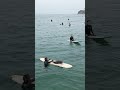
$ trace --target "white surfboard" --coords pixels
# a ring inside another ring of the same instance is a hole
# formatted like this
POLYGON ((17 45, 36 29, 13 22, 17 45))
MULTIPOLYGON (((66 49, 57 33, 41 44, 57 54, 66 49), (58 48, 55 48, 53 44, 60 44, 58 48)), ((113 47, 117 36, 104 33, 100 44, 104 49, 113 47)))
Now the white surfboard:
POLYGON ((23 76, 21 75, 12 75, 11 77, 13 81, 17 83, 22 85, 23 81, 23 76))
MULTIPOLYGON (((11 78, 13 81, 21 85, 22 85, 23 81, 23 76, 21 75, 12 75, 11 78)), ((33 84, 35 83, 34 81, 33 84)))
POLYGON ((76 41, 72 41, 68 40, 68 41, 73 43, 80 44, 79 41, 74 40, 76 41))
POLYGON ((74 43, 79 43, 79 41, 71 41, 74 43))
MULTIPOLYGON (((56 64, 53 62, 52 62, 49 64, 56 66, 66 68, 72 68, 72 65, 65 63, 60 64, 56 64)), ((44 62, 45 60, 45 58, 40 58, 40 61, 44 62)), ((54 60, 52 61, 56 61, 58 60, 54 60)), ((51 61, 51 60, 50 59, 50 61, 51 61)))
POLYGON ((71 42, 75 43, 73 42, 78 42, 78 43, 80 42, 75 40, 73 41, 67 40, 67 41, 71 42))

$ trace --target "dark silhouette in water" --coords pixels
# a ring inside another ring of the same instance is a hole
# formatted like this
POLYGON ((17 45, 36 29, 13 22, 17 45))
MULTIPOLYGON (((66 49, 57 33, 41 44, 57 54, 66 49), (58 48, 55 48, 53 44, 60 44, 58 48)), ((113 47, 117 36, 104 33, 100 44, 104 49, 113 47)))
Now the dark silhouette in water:
POLYGON ((62 24, 63 26, 63 21, 62 24))
POLYGON ((54 61, 49 61, 46 56, 44 63, 44 66, 45 68, 49 66, 49 62, 50 63, 54 61))
MULTIPOLYGON (((92 29, 92 24, 91 26, 89 22, 91 21, 89 20, 87 20, 87 25, 85 27, 85 34, 88 36, 95 36, 95 35, 92 29)), ((102 45, 109 45, 109 43, 103 38, 93 38, 92 40, 96 42, 97 43, 101 44, 102 45)))
POLYGON ((87 44, 91 43, 88 41, 92 40, 96 43, 97 43, 104 46, 109 46, 110 45, 108 41, 106 40, 104 39, 106 38, 95 38, 89 39, 91 38, 86 38, 85 44, 86 43, 87 44))
POLYGON ((71 23, 69 23, 69 28, 71 25, 71 23))
POLYGON ((99 44, 105 46, 110 44, 103 38, 104 39, 94 39, 92 40, 99 44))
POLYGON ((23 79, 22 90, 33 90, 35 86, 35 84, 31 83, 35 81, 35 79, 31 79, 30 75, 28 74, 27 74, 23 76, 23 79))
POLYGON ((51 23, 53 21, 51 18, 51 23))
POLYGON ((71 34, 70 41, 74 41, 74 38, 71 34))
POLYGON ((69 20, 69 19, 68 18, 68 20, 69 20))
POLYGON ((94 36, 93 30, 92 29, 92 25, 89 24, 90 20, 87 20, 87 25, 85 27, 85 34, 88 36, 94 36))

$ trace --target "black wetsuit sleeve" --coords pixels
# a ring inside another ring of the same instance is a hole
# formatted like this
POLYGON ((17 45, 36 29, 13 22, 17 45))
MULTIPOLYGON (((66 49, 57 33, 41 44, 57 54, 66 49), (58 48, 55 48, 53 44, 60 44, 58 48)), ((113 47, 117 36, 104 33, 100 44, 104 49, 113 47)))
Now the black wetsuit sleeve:
POLYGON ((54 62, 52 61, 54 60, 47 62, 49 63, 54 62))

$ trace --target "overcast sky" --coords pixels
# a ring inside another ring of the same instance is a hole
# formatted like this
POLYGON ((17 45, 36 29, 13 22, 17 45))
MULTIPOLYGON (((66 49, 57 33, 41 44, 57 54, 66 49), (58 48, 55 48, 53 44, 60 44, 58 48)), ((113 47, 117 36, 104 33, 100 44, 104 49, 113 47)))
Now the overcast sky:
POLYGON ((85 8, 85 0, 35 0, 35 13, 38 14, 75 14, 80 10, 85 8))

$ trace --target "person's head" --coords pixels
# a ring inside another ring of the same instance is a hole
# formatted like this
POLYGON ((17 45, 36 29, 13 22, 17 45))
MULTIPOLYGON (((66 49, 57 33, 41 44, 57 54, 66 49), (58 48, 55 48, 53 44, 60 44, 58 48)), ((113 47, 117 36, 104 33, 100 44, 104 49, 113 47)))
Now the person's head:
POLYGON ((23 77, 23 81, 26 82, 30 80, 30 75, 29 74, 25 74, 23 77))
POLYGON ((87 20, 87 25, 90 25, 90 20, 87 20))
POLYGON ((45 59, 46 62, 48 60, 46 56, 45 59))

